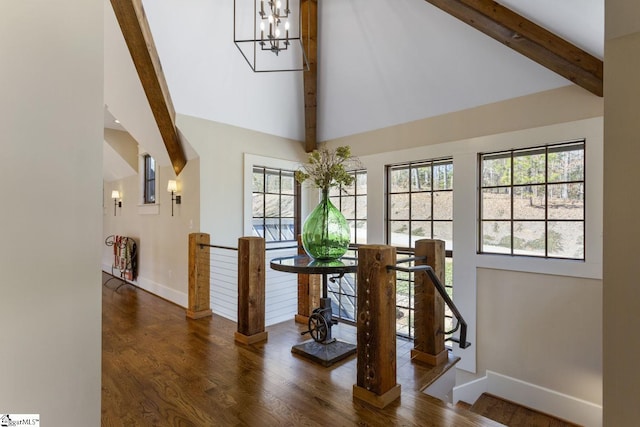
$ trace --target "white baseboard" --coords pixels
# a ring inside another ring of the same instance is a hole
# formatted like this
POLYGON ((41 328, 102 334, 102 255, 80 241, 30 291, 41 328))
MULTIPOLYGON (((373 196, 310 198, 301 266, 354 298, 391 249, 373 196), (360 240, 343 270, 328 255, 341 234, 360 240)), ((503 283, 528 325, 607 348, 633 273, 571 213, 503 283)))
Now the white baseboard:
MULTIPOLYGON (((131 281, 127 280, 127 282, 169 301, 174 303, 186 309, 188 306, 188 294, 174 289, 142 277, 138 276, 137 280, 131 281)), ((103 265, 101 269, 108 274, 111 274, 111 267, 103 265)))
POLYGON ((456 379, 456 370, 451 368, 445 371, 441 376, 426 388, 422 392, 437 398, 443 401, 448 403, 452 403, 452 391, 455 385, 456 379))
POLYGON ((472 404, 484 393, 488 391, 487 376, 480 378, 458 386, 454 386, 452 393, 452 403, 455 404, 459 401, 461 401, 472 404))
POLYGON ((568 421, 588 427, 602 427, 602 406, 546 388, 497 373, 488 370, 485 377, 453 388, 453 404, 460 400, 473 404, 482 393, 486 392, 541 412, 555 416, 568 421))

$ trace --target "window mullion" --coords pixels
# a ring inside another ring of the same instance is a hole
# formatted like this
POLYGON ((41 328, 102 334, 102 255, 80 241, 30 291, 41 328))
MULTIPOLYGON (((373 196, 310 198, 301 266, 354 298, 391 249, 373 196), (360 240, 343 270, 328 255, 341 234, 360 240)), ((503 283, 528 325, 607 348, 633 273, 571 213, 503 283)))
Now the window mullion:
POLYGON ((509 189, 510 193, 510 230, 511 240, 510 247, 511 245, 510 251, 511 255, 515 255, 514 244, 515 239, 514 236, 515 229, 514 226, 514 153, 515 152, 511 151, 510 162, 510 185, 509 189))

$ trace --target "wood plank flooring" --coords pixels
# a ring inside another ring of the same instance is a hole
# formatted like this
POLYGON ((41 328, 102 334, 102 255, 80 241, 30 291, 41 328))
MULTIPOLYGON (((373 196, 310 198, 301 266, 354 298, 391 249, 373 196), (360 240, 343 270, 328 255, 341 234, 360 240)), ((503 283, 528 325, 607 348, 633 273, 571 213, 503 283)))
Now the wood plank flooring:
MULTIPOLYGON (((299 334, 305 328, 290 321, 267 328, 269 336, 268 342, 249 346, 236 344, 233 337, 237 327, 235 323, 218 316, 196 320, 186 319, 184 309, 132 286, 125 286, 114 292, 117 283, 111 282, 103 286, 102 426, 421 426, 493 426, 502 425, 472 413, 461 414, 445 403, 419 392, 433 374, 427 368, 409 361, 411 343, 398 340, 397 382, 402 386, 402 398, 382 410, 352 400, 352 387, 356 380, 356 360, 354 356, 327 369, 291 353, 291 347, 309 338, 299 334)), ((338 324, 332 332, 343 341, 355 342, 355 328, 338 324)))

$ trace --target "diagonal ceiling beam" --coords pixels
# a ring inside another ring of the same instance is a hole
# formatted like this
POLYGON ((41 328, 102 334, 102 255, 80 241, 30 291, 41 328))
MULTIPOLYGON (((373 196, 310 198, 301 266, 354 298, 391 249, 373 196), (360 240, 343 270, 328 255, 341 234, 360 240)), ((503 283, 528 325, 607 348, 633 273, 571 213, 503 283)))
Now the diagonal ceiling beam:
POLYGON ((491 0, 425 0, 486 34, 598 96, 603 96, 603 62, 599 59, 507 8, 491 0))
POLYGON ((303 45, 307 58, 309 69, 303 72, 304 87, 305 121, 305 152, 311 152, 317 148, 317 45, 318 23, 318 7, 317 0, 301 0, 302 40, 303 45))
POLYGON ((142 4, 141 0, 110 0, 129 50, 155 119, 176 175, 180 173, 187 162, 186 157, 175 124, 175 113, 160 62, 142 4))

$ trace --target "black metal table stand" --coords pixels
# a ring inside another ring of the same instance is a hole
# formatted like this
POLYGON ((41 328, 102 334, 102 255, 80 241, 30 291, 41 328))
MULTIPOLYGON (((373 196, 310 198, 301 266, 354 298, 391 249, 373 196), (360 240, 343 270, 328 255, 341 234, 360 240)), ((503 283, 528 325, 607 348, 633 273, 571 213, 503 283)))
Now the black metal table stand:
POLYGON ((356 353, 356 345, 338 340, 332 337, 331 329, 333 325, 331 300, 328 296, 328 287, 329 275, 335 274, 340 277, 345 273, 357 271, 357 265, 353 259, 345 265, 341 260, 323 263, 302 255, 291 257, 276 258, 271 261, 271 267, 276 270, 304 274, 322 274, 322 296, 320 300, 320 306, 314 310, 309 319, 309 330, 302 334, 310 333, 313 339, 292 347, 292 353, 308 358, 326 367, 330 366, 356 353))

